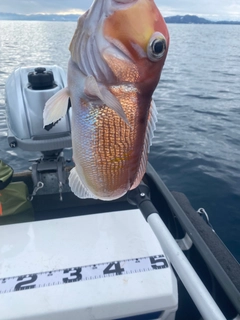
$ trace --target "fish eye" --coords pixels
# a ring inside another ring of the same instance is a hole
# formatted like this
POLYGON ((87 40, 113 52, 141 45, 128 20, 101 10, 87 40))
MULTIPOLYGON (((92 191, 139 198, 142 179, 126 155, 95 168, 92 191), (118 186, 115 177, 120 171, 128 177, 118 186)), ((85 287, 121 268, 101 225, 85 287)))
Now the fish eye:
POLYGON ((147 48, 147 52, 148 58, 152 61, 156 61, 160 60, 163 56, 166 50, 167 46, 166 40, 164 36, 161 33, 157 32, 155 33, 154 33, 150 40, 147 48))

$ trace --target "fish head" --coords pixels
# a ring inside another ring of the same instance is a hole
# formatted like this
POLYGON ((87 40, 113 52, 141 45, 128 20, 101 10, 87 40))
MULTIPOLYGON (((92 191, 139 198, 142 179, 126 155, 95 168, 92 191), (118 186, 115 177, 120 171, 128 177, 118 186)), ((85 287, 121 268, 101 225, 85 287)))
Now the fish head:
POLYGON ((109 12, 104 19, 102 31, 103 37, 108 41, 108 46, 103 50, 102 54, 106 62, 116 77, 118 81, 126 83, 134 83, 140 88, 151 95, 159 81, 160 75, 167 55, 169 44, 169 33, 165 21, 153 0, 110 0, 109 12))
POLYGON ((91 75, 99 82, 115 84, 124 83, 135 83, 146 88, 156 87, 167 55, 169 44, 169 33, 165 22, 158 8, 153 0, 95 0, 88 11, 79 19, 78 25, 70 45, 71 57, 83 74, 88 76, 91 75))

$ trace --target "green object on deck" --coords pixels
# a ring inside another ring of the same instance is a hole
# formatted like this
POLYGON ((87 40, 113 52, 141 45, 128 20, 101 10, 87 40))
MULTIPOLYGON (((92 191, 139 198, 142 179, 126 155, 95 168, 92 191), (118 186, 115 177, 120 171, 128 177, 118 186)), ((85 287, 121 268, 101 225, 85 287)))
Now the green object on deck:
POLYGON ((23 182, 15 182, 9 184, 6 188, 0 191, 0 225, 3 225, 16 223, 29 222, 34 220, 34 213, 33 209, 32 204, 28 199, 28 190, 26 184, 23 182))
POLYGON ((11 182, 13 174, 13 170, 10 166, 6 164, 1 160, 0 161, 0 190, 1 190, 7 187, 7 185, 11 182))
POLYGON ((34 213, 33 209, 32 204, 28 199, 28 190, 27 185, 23 182, 12 182, 13 172, 14 172, 12 168, 1 160, 0 161, 0 225, 3 225, 17 223, 33 221, 34 219, 34 213))

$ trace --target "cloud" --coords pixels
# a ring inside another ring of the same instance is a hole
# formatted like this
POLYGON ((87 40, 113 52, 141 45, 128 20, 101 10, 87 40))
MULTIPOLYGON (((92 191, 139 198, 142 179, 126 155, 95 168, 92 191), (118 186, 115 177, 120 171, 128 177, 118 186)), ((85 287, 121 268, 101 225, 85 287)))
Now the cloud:
POLYGON ((7 0, 9 1, 4 0, 0 0, 0 12, 8 12, 24 14, 45 13, 52 13, 77 11, 81 12, 87 10, 89 6, 90 0, 67 0, 69 1, 63 0, 51 0, 53 1, 45 0, 7 0))
MULTIPOLYGON (((156 5, 159 7, 164 16, 174 15, 178 14, 182 15, 187 14, 194 14, 205 17, 212 17, 224 19, 240 19, 240 0, 200 0, 196 1, 190 0, 155 0, 156 5)), ((88 9, 93 1, 89 0, 50 0, 0 0, 0 12, 8 12, 25 14, 38 13, 75 13, 79 14, 88 9)), ((97 0, 102 1, 104 0, 97 0)))
POLYGON ((63 15, 68 14, 81 15, 86 11, 82 9, 66 9, 68 10, 60 11, 62 10, 55 12, 58 14, 63 15))
POLYGON ((155 0, 156 3, 164 16, 175 15, 180 14, 178 15, 191 14, 196 15, 208 18, 218 19, 234 19, 232 20, 240 19, 240 0, 198 0, 197 2, 190 0, 179 1, 173 0, 166 1, 164 0, 155 0))

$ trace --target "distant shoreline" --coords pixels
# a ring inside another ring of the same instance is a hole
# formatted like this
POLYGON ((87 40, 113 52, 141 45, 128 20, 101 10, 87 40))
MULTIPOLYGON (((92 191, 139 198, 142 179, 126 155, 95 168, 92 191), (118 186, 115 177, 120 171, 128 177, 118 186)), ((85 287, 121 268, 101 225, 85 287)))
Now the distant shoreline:
MULTIPOLYGON (((70 14, 68 15, 47 14, 25 15, 18 14, 12 13, 1 13, 0 11, 0 19, 1 21, 5 20, 10 21, 10 20, 15 21, 41 21, 64 22, 74 22, 78 20, 79 16, 79 15, 70 14)), ((202 18, 195 15, 185 15, 181 16, 179 15, 175 15, 177 16, 164 17, 166 23, 173 24, 202 24, 225 25, 240 25, 240 21, 213 21, 202 18)))
POLYGON ((167 24, 168 23, 187 24, 204 24, 221 25, 240 25, 240 21, 214 21, 208 20, 204 18, 199 17, 195 15, 186 15, 182 16, 178 15, 176 16, 166 17, 164 18, 167 24))

